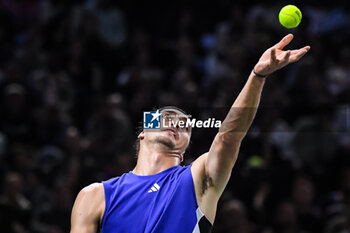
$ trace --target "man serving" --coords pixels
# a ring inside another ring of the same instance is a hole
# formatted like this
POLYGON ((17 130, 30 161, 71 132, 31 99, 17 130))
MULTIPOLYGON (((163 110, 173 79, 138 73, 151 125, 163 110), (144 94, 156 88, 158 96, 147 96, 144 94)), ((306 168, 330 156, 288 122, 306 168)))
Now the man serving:
MULTIPOLYGON (((210 232, 215 219, 217 203, 227 184, 236 161, 241 143, 254 118, 259 103, 262 90, 267 76, 277 70, 289 64, 297 61, 310 50, 310 46, 306 46, 300 49, 290 50, 282 50, 293 40, 293 34, 288 34, 278 43, 264 52, 252 71, 245 85, 232 106, 213 141, 208 152, 199 156, 190 166, 180 166, 191 136, 191 128, 179 127, 162 128, 156 131, 144 129, 138 136, 140 143, 136 167, 130 172, 104 182, 91 184, 80 191, 73 207, 71 219, 71 233, 89 233, 96 232, 100 228, 103 233, 120 233, 157 232, 175 233, 210 232)), ((186 116, 183 111, 177 108, 167 107, 160 110, 161 116, 176 121, 186 120, 186 116)))

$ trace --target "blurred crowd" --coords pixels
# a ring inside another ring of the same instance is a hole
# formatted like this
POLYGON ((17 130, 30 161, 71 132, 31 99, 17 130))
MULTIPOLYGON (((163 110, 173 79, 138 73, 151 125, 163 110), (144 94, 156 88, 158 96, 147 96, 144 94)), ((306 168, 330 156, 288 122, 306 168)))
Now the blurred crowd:
MULTIPOLYGON (((277 17, 280 8, 290 2, 280 1, 249 1, 249 5, 228 0, 204 1, 66 0, 0 0, 0 232, 13 233, 56 233, 69 232, 71 207, 79 190, 90 183, 99 182, 132 170, 136 160, 135 145, 143 111, 170 104, 182 108, 196 118, 216 117, 222 120, 242 87, 262 52, 279 41, 285 34, 292 32, 296 38, 286 49, 311 45, 311 51, 298 62, 271 75, 267 80, 257 117, 243 142, 238 160, 229 183, 220 201, 214 228, 215 233, 349 233, 350 227, 350 11, 338 1, 324 3, 317 1, 294 2, 303 11, 303 21, 297 29, 288 30, 279 25, 277 17)), ((191 143, 183 165, 189 165, 195 158, 209 149, 216 130, 194 130, 191 143)))

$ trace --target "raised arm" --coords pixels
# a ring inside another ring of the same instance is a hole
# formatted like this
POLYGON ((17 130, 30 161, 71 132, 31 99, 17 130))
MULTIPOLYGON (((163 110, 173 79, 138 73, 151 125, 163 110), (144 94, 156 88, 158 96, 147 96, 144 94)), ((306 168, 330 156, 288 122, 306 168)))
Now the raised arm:
POLYGON ((290 43, 293 38, 293 34, 288 34, 278 43, 265 51, 252 71, 244 87, 237 98, 234 102, 211 146, 209 152, 201 156, 193 163, 192 170, 196 191, 197 199, 202 210, 210 220, 214 221, 215 213, 211 209, 216 209, 216 203, 223 191, 230 177, 232 169, 236 161, 241 142, 246 134, 255 116, 260 99, 261 93, 266 79, 258 76, 266 76, 283 67, 290 63, 298 61, 304 55, 309 51, 310 45, 300 49, 283 51, 283 48, 290 43))
POLYGON ((80 191, 76 199, 72 210, 71 221, 71 233, 93 233, 97 232, 97 229, 102 220, 103 214, 104 214, 105 204, 104 192, 103 185, 99 183, 95 183, 86 187, 80 191))

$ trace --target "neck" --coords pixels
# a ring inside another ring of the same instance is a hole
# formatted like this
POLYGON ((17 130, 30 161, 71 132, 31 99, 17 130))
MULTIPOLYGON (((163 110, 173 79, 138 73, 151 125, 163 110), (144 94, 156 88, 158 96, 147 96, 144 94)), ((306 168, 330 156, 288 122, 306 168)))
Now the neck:
POLYGON ((138 156, 137 163, 133 171, 134 174, 139 175, 143 175, 143 176, 156 174, 169 168, 181 164, 181 155, 177 152, 161 150, 161 148, 149 147, 145 145, 140 148, 138 156))

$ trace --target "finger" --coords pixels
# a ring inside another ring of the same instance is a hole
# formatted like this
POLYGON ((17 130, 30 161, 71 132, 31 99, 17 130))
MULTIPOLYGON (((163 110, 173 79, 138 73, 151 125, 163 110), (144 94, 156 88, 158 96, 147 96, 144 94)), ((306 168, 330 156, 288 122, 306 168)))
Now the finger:
POLYGON ((276 56, 276 50, 277 49, 273 48, 271 50, 271 59, 273 63, 278 63, 276 56))
POLYGON ((310 46, 306 46, 302 48, 305 49, 308 51, 312 48, 310 46))
POLYGON ((292 53, 290 57, 290 62, 295 62, 297 61, 302 57, 310 50, 310 46, 306 46, 303 48, 298 50, 294 50, 292 53))
POLYGON ((281 65, 283 66, 289 63, 289 59, 291 54, 291 51, 287 51, 284 57, 281 61, 281 65))
POLYGON ((281 41, 277 43, 274 47, 278 49, 282 49, 291 42, 294 37, 293 34, 289 34, 285 36, 281 41))
POLYGON ((311 48, 308 46, 306 46, 300 49, 296 49, 291 51, 291 55, 294 56, 302 52, 303 52, 307 51, 306 52, 311 48))

